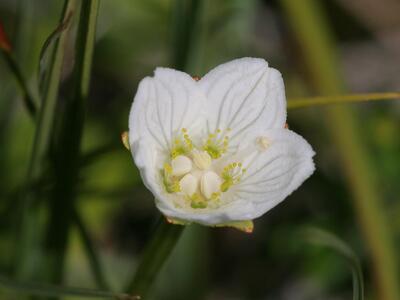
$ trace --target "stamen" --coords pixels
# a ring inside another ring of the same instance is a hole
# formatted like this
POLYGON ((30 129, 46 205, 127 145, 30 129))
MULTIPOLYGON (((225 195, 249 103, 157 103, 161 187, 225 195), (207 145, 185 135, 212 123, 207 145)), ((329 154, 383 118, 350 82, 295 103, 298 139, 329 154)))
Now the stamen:
MULTIPOLYGON (((222 129, 217 129, 214 133, 210 133, 203 149, 212 157, 210 158, 216 159, 222 156, 222 154, 226 153, 229 143, 229 136, 223 134, 221 130, 222 129)), ((225 131, 229 132, 231 129, 229 128, 225 131)))
POLYGON ((246 169, 242 167, 242 163, 238 162, 234 162, 225 167, 221 175, 223 181, 220 187, 221 192, 227 192, 229 188, 235 184, 237 184, 241 179, 241 178, 246 171, 246 169))
POLYGON ((181 189, 179 183, 178 179, 176 177, 172 176, 172 172, 173 170, 170 164, 166 163, 164 165, 163 175, 162 173, 163 183, 165 188, 168 193, 175 193, 180 192, 181 189))
POLYGON ((188 199, 192 202, 190 202, 190 206, 195 209, 198 209, 207 208, 207 203, 205 199, 200 195, 196 193, 188 199))
POLYGON ((261 137, 257 137, 256 142, 258 146, 261 151, 266 151, 269 147, 271 144, 270 140, 266 137, 260 136, 261 137))
POLYGON ((182 128, 181 131, 182 136, 180 137, 175 138, 173 147, 171 150, 171 158, 174 158, 180 155, 189 155, 192 150, 193 150, 193 144, 191 139, 186 128, 182 128))

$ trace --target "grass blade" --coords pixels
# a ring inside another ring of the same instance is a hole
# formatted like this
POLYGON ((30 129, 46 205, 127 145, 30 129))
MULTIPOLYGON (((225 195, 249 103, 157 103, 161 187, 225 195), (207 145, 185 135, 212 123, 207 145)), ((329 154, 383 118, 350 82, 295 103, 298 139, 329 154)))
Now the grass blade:
POLYGON ((11 52, 3 51, 4 57, 11 72, 12 73, 23 92, 24 96, 23 97, 24 106, 25 106, 30 116, 33 118, 35 117, 37 109, 36 108, 36 101, 34 97, 30 91, 26 80, 22 73, 22 72, 14 57, 11 52))
POLYGON ((79 213, 74 206, 73 215, 73 220, 77 228, 87 255, 89 259, 90 266, 96 282, 99 288, 101 288, 105 290, 109 290, 109 287, 106 281, 100 262, 100 260, 96 252, 91 239, 88 231, 79 213))
POLYGON ((73 297, 102 298, 103 299, 128 300, 132 300, 141 299, 136 296, 120 293, 116 293, 104 291, 89 289, 80 288, 64 287, 54 285, 46 284, 41 284, 30 282, 23 282, 12 280, 0 274, 0 285, 6 289, 11 290, 17 292, 35 296, 56 297, 66 296, 73 297))
MULTIPOLYGON (((395 254, 392 231, 387 222, 387 217, 382 206, 384 202, 377 187, 377 182, 367 149, 358 130, 361 126, 356 114, 348 107, 335 106, 326 111, 326 124, 334 145, 336 146, 341 159, 341 167, 345 173, 349 188, 353 195, 353 201, 357 217, 368 248, 373 266, 378 293, 381 300, 395 300, 400 299, 400 291, 397 259, 395 254)), ((331 32, 325 19, 325 15, 318 1, 314 0, 280 0, 287 15, 287 19, 293 30, 305 59, 305 64, 311 76, 311 84, 315 91, 322 94, 339 94, 345 92, 344 85, 339 69, 339 65, 331 32)))
POLYGON ((353 283, 353 300, 364 300, 364 283, 362 270, 361 265, 357 256, 349 246, 345 242, 341 240, 336 236, 328 232, 318 228, 309 228, 304 231, 305 238, 311 243, 320 246, 326 247, 332 250, 339 255, 346 259, 350 266, 352 271, 353 283))
POLYGON ((34 97, 30 91, 26 80, 20 68, 13 55, 12 46, 4 30, 2 23, 0 21, 0 49, 2 53, 11 72, 22 90, 24 94, 23 100, 26 108, 31 117, 34 118, 36 111, 36 101, 34 97))
MULTIPOLYGON (((15 263, 16 268, 15 272, 18 278, 30 277, 29 265, 28 261, 32 253, 31 245, 33 240, 37 238, 32 236, 32 231, 35 227, 37 222, 37 210, 33 205, 34 194, 32 195, 30 187, 34 185, 39 179, 42 174, 42 168, 48 149, 51 133, 53 127, 54 113, 58 90, 60 82, 62 63, 64 55, 64 50, 68 31, 64 31, 58 40, 53 50, 50 66, 49 76, 46 78, 42 101, 37 119, 37 123, 32 150, 27 173, 25 188, 20 199, 20 223, 18 227, 15 263)), ((66 0, 60 20, 64 20, 69 13, 75 9, 76 4, 76 0, 66 0)))
POLYGON ((310 97, 299 98, 289 99, 287 105, 287 109, 293 109, 310 107, 315 106, 328 105, 348 103, 362 102, 371 101, 396 100, 400 100, 400 93, 393 92, 391 93, 376 93, 358 94, 340 95, 332 96, 310 97))
POLYGON ((70 24, 73 13, 73 11, 69 10, 67 15, 65 15, 61 22, 55 29, 48 37, 45 41, 41 49, 39 57, 39 65, 38 72, 39 86, 42 81, 44 77, 45 67, 44 67, 46 55, 47 54, 51 44, 55 43, 61 36, 62 32, 66 30, 70 24))
POLYGON ((49 212, 50 215, 47 229, 45 246, 48 253, 46 260, 46 267, 49 274, 49 280, 54 283, 62 283, 67 243, 68 245, 69 230, 73 219, 73 215, 75 207, 76 189, 76 185, 78 181, 80 162, 80 148, 84 122, 85 108, 88 96, 92 60, 96 29, 99 0, 88 0, 82 1, 76 46, 76 62, 73 75, 73 88, 72 93, 64 107, 61 120, 60 129, 56 136, 57 141, 52 149, 53 169, 55 175, 56 181, 50 195, 49 212))

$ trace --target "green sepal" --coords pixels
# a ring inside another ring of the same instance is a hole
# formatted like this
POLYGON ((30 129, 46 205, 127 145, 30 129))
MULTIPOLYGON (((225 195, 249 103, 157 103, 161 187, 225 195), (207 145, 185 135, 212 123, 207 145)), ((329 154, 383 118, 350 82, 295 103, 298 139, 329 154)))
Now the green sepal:
POLYGON ((130 150, 129 137, 129 133, 128 131, 124 131, 121 135, 121 139, 123 144, 127 150, 130 150))
POLYGON ((224 223, 213 225, 215 227, 231 227, 239 230, 246 233, 252 233, 254 228, 254 224, 252 220, 246 220, 242 221, 236 221, 224 223))
MULTIPOLYGON (((209 226, 210 227, 231 227, 239 230, 246 233, 252 233, 254 228, 254 224, 252 220, 246 220, 242 221, 235 221, 217 224, 209 226)), ((166 219, 168 223, 176 225, 182 225, 184 226, 189 225, 193 222, 176 218, 165 216, 166 219)), ((203 226, 205 225, 201 224, 199 224, 203 226)))
POLYGON ((182 226, 190 225, 191 223, 191 222, 184 220, 176 218, 165 216, 166 219, 168 223, 176 225, 184 225, 182 226))

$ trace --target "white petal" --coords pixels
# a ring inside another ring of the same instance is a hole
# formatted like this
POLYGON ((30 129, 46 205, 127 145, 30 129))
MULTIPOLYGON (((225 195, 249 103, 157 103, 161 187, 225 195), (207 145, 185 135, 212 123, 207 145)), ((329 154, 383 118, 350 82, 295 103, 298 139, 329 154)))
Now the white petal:
POLYGON ((214 225, 228 222, 232 221, 249 220, 252 218, 255 209, 254 204, 248 201, 239 200, 217 209, 213 210, 190 212, 184 211, 176 208, 170 203, 156 199, 156 204, 158 209, 166 216, 194 222, 205 225, 214 225))
POLYGON ((218 128, 222 130, 229 128, 233 129, 230 134, 231 139, 231 143, 236 144, 240 142, 241 137, 245 136, 257 130, 265 130, 271 128, 283 128, 286 120, 286 103, 284 86, 281 74, 277 70, 270 68, 265 60, 253 58, 242 58, 221 65, 217 67, 204 76, 199 82, 200 86, 207 98, 207 126, 209 131, 213 132, 218 128))
POLYGON ((203 107, 205 103, 205 97, 194 80, 187 74, 176 70, 164 68, 157 68, 154 77, 146 77, 140 83, 132 105, 129 120, 129 140, 131 145, 140 138, 145 137, 153 141, 153 144, 160 150, 167 151, 171 148, 172 142, 176 134, 180 134, 181 128, 187 128, 189 133, 195 128, 200 128, 204 126, 204 118, 203 107))
POLYGON ((252 218, 260 216, 273 207, 282 201, 296 189, 300 186, 302 182, 312 174, 315 168, 312 158, 315 154, 311 147, 302 137, 291 131, 286 129, 272 129, 264 132, 264 136, 268 142, 268 147, 259 149, 261 148, 256 144, 253 150, 242 163, 248 169, 239 184, 235 187, 235 193, 238 198, 252 202, 255 206, 252 218))

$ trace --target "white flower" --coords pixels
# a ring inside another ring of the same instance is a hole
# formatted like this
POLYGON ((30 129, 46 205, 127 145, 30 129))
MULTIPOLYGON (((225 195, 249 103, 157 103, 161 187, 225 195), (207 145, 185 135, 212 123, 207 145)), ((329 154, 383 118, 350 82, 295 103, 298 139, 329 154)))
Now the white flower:
POLYGON ((249 58, 242 58, 218 66, 198 81, 185 73, 167 68, 156 68, 154 77, 146 77, 140 83, 129 115, 129 143, 135 162, 139 169, 145 185, 154 194, 157 207, 169 219, 215 226, 223 224, 236 224, 259 217, 282 201, 313 173, 314 169, 312 148, 302 137, 285 128, 286 116, 286 101, 283 81, 280 73, 269 66, 263 59, 249 58))

